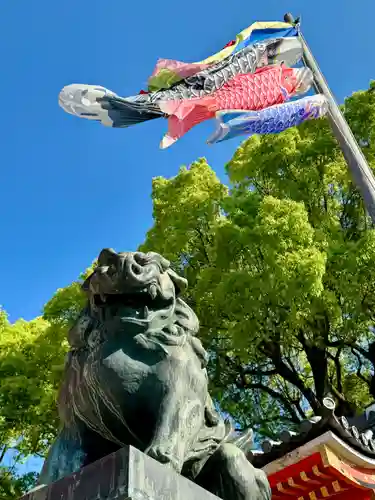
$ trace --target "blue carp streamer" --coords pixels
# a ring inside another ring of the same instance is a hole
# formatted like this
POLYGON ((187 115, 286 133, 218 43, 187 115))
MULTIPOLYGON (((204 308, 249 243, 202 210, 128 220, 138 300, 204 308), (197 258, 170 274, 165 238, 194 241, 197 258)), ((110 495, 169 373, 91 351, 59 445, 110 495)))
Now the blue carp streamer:
POLYGON ((224 141, 240 135, 269 134, 277 134, 289 128, 299 125, 308 120, 320 118, 326 114, 328 110, 328 103, 326 99, 323 95, 319 94, 273 106, 257 111, 244 111, 234 110, 220 111, 216 113, 217 129, 207 142, 212 144, 224 141))

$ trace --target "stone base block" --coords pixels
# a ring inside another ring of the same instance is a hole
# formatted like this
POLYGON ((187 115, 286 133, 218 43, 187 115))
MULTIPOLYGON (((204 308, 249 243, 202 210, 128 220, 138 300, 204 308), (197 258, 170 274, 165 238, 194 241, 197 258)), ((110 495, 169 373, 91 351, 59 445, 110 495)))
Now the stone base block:
POLYGON ((32 490, 21 499, 23 500, 219 500, 217 496, 212 494, 178 474, 168 466, 163 465, 134 448, 129 446, 122 449, 84 468, 77 472, 50 485, 32 490))

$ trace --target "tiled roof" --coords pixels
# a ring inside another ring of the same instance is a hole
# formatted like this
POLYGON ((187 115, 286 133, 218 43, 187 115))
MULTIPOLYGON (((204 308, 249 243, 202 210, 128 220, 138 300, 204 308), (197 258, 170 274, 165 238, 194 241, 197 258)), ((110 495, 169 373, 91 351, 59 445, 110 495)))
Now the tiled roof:
POLYGON ((320 416, 316 416, 301 423, 298 432, 293 432, 286 430, 282 431, 275 441, 268 439, 264 440, 261 444, 262 452, 252 451, 248 457, 255 467, 263 467, 267 464, 282 457, 328 431, 332 432, 349 446, 370 458, 375 459, 375 436, 372 431, 371 426, 375 424, 374 420, 375 414, 373 411, 369 412, 368 418, 371 414, 371 419, 366 418, 367 425, 362 421, 360 427, 361 431, 354 425, 347 418, 343 417, 336 417, 335 412, 335 402, 330 398, 325 398, 323 402, 323 408, 320 416))

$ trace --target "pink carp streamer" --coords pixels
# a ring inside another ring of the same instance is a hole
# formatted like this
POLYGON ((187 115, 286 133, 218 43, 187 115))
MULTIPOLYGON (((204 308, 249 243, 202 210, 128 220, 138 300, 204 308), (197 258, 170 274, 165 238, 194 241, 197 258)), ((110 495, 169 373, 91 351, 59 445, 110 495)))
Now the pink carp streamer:
POLYGON ((168 121, 168 131, 161 144, 161 148, 164 149, 174 143, 194 126, 215 116, 216 112, 223 110, 250 110, 257 111, 274 105, 283 103, 292 97, 305 92, 311 87, 313 79, 311 71, 306 68, 295 69, 282 66, 270 66, 259 70, 254 74, 244 74, 238 75, 228 82, 221 88, 212 94, 199 99, 191 99, 176 101, 169 101, 160 103, 161 110, 170 117, 168 121))

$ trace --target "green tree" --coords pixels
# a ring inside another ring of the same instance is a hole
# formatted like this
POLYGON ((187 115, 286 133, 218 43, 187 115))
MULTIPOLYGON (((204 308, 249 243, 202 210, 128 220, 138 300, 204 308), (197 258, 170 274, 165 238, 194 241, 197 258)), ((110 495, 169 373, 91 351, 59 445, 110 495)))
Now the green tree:
MULTIPOLYGON (((211 354, 210 370, 212 389, 224 409, 244 425, 252 425, 262 434, 271 435, 282 425, 293 425, 320 409, 324 396, 330 394, 337 400, 339 414, 352 415, 371 402, 375 391, 371 382, 375 359, 374 326, 375 274, 375 234, 365 213, 361 197, 352 183, 341 153, 325 119, 321 119, 273 136, 254 136, 243 143, 227 166, 229 188, 223 185, 203 158, 188 168, 182 168, 177 176, 171 179, 156 178, 153 183, 154 225, 140 249, 162 252, 190 281, 189 299, 201 319, 201 335, 211 354)), ((375 83, 367 91, 357 92, 345 101, 343 110, 363 148, 371 167, 375 167, 375 83)))
POLYGON ((0 467, 0 499, 3 500, 18 499, 27 491, 33 487, 37 478, 37 473, 31 472, 19 476, 13 467, 0 467))
POLYGON ((31 456, 44 457, 56 436, 59 426, 56 404, 56 398, 63 372, 65 356, 68 350, 67 332, 85 303, 85 296, 81 289, 82 282, 92 272, 96 262, 82 274, 77 281, 66 287, 59 289, 44 307, 43 316, 30 321, 19 320, 12 324, 8 320, 6 313, 0 309, 0 499, 18 498, 33 485, 37 475, 33 471, 23 475, 18 474, 17 467, 31 456))
POLYGON ((80 287, 83 279, 90 273, 91 267, 78 280, 67 287, 58 290, 44 308, 44 316, 30 321, 19 320, 12 324, 8 320, 6 313, 0 310, 0 499, 18 498, 24 492, 31 487, 36 477, 36 473, 17 474, 17 466, 32 456, 44 457, 56 435, 59 425, 56 404, 57 391, 60 384, 64 366, 64 358, 68 349, 67 331, 76 318, 85 301, 85 297, 80 287))
POLYGON ((20 488, 31 483, 33 475, 18 477, 16 473, 16 466, 30 455, 42 456, 56 433, 58 423, 55 402, 56 389, 60 381, 66 343, 63 331, 40 318, 28 322, 20 320, 10 325, 4 312, 1 312, 0 333, 1 342, 0 355, 0 459, 0 494, 11 499, 10 492, 14 490, 14 497, 19 496, 20 488), (7 466, 3 464, 11 452, 12 457, 11 464, 7 466))

